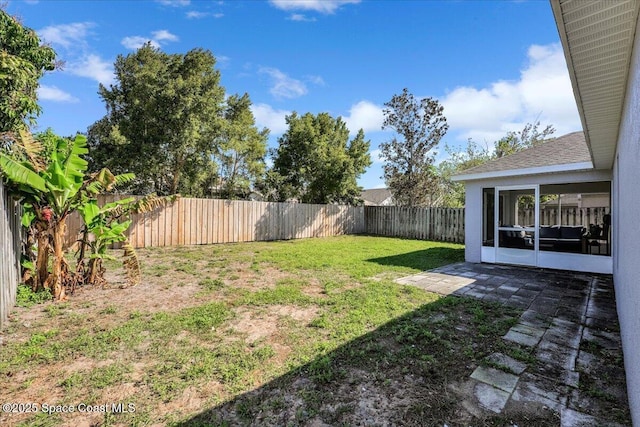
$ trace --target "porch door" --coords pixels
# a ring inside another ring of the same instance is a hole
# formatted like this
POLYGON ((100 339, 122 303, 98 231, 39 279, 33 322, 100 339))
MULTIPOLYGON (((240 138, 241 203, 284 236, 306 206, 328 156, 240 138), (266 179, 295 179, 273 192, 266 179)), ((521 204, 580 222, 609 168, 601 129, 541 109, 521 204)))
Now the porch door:
POLYGON ((497 187, 495 194, 495 235, 499 238, 495 239, 496 262, 503 263, 536 266, 538 249, 537 231, 539 223, 538 215, 539 186, 524 186, 512 187, 497 187))

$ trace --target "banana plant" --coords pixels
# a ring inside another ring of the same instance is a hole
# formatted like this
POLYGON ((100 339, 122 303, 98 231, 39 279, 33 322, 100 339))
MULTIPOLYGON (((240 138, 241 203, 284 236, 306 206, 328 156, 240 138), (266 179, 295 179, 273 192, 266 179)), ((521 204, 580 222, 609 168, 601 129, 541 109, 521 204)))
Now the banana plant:
POLYGON ((96 199, 89 200, 78 209, 85 225, 81 242, 81 246, 78 252, 78 266, 77 271, 82 272, 84 282, 94 284, 105 283, 104 275, 105 271, 103 264, 103 259, 116 259, 107 253, 108 246, 120 242, 125 242, 125 259, 124 263, 130 284, 136 284, 140 276, 139 265, 136 258, 135 262, 130 262, 129 258, 136 255, 134 250, 132 254, 125 234, 132 222, 130 219, 123 221, 116 214, 135 202, 135 198, 127 198, 99 207, 96 199), (85 248, 90 250, 88 265, 84 268, 85 248))
POLYGON ((65 300, 65 283, 71 280, 64 256, 64 239, 66 228, 66 220, 69 214, 80 207, 101 190, 107 190, 118 183, 132 179, 134 175, 130 174, 116 177, 107 170, 103 170, 95 174, 87 175, 88 162, 81 157, 88 153, 85 136, 78 135, 72 140, 52 135, 47 149, 25 132, 17 135, 16 142, 26 154, 21 158, 0 152, 0 168, 11 185, 10 190, 21 199, 25 208, 24 222, 34 225, 37 231, 38 249, 36 263, 35 288, 49 288, 56 300, 65 300), (49 252, 53 255, 52 272, 48 272, 48 262, 49 252))
MULTIPOLYGON (((152 194, 138 199, 131 197, 119 200, 99 206, 96 197, 87 201, 78 209, 84 223, 80 247, 77 254, 77 271, 81 273, 85 283, 96 284, 105 284, 103 259, 114 259, 106 250, 114 243, 123 242, 123 263, 129 285, 135 285, 139 283, 141 275, 138 259, 135 250, 128 240, 125 234, 132 222, 131 215, 145 213, 174 202, 178 196, 158 196, 152 194), (86 252, 87 248, 90 252, 88 263, 85 264, 86 252)), ((104 181, 100 179, 96 185, 104 181)))

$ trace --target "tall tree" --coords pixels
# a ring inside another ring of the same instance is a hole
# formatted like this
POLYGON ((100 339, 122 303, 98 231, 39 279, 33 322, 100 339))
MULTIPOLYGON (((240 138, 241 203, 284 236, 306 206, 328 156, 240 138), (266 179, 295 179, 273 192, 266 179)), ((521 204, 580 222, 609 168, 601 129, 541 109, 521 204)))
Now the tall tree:
POLYGON ((265 158, 267 151, 267 142, 269 130, 265 128, 260 130, 256 127, 254 117, 250 109, 251 103, 248 93, 242 96, 232 95, 227 99, 223 117, 224 119, 216 148, 215 155, 218 163, 219 181, 222 196, 229 199, 238 198, 247 198, 255 182, 265 174, 265 158))
POLYGON ((37 95, 38 81, 45 71, 52 71, 56 65, 55 60, 56 54, 52 48, 41 45, 40 40, 34 30, 25 27, 13 17, 0 8, 0 132, 14 132, 24 129, 27 124, 32 125, 41 110, 37 102, 37 95))
POLYGON ((349 131, 340 117, 336 119, 325 113, 314 115, 308 112, 301 117, 294 113, 286 118, 288 130, 279 140, 279 146, 273 154, 274 166, 268 178, 277 188, 277 199, 282 200, 295 199, 307 203, 338 203, 355 204, 359 202, 360 188, 357 184, 357 179, 371 163, 369 152, 370 143, 365 138, 362 128, 353 139, 349 140, 349 131))
POLYGON ((418 100, 404 88, 401 95, 394 95, 390 101, 385 104, 383 129, 392 128, 400 137, 381 144, 381 156, 385 161, 384 168, 384 178, 397 203, 404 206, 415 206, 434 205, 437 188, 437 174, 433 165, 435 154, 432 150, 437 145, 448 130, 447 121, 443 113, 443 108, 437 100, 429 97, 418 100))
POLYGON ((213 142, 220 129, 224 90, 220 83, 220 73, 214 69, 216 61, 210 50, 194 49, 184 54, 166 54, 148 43, 128 56, 118 56, 115 63, 115 72, 117 83, 108 88, 100 84, 99 93, 107 108, 107 115, 89 127, 88 137, 92 171, 106 166, 117 173, 134 172, 137 178, 131 190, 144 194, 152 192, 162 195, 178 193, 195 196, 204 195, 215 171, 215 165, 212 160, 213 142))

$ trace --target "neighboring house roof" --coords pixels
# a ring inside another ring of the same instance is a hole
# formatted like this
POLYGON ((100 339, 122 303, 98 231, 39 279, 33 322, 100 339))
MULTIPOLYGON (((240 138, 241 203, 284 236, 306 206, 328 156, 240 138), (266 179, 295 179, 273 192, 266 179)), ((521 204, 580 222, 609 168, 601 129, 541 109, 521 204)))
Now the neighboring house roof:
POLYGON ((392 198, 392 192, 387 188, 379 188, 377 189, 366 189, 361 191, 361 197, 364 201, 366 205, 381 205, 385 203, 389 204, 389 199, 392 198))
POLYGON ((599 1, 551 0, 552 7, 563 48, 583 128, 587 133, 587 142, 590 148, 595 169, 612 169, 619 128, 625 96, 634 96, 626 91, 637 20, 640 12, 640 1, 634 0, 599 1))
POLYGON ((464 181, 508 176, 525 175, 544 173, 561 172, 573 170, 584 170, 593 168, 589 151, 583 131, 579 131, 567 134, 513 154, 489 161, 481 165, 466 170, 453 176, 454 181, 464 181))

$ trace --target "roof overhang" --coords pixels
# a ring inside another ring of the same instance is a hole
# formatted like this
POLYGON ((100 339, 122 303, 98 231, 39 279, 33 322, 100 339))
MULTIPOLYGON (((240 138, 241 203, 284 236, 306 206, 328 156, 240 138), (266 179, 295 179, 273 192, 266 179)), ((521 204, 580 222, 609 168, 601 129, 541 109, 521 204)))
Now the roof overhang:
POLYGON ((640 0, 594 1, 569 0, 550 0, 563 48, 580 116, 595 169, 612 169, 626 91, 631 57, 640 7, 640 0))
POLYGON ((584 162, 582 163, 571 163, 537 167, 506 170, 486 172, 471 174, 458 175, 451 177, 452 181, 469 181, 509 177, 555 173, 571 172, 587 170, 593 170, 593 164, 590 162, 584 162))

